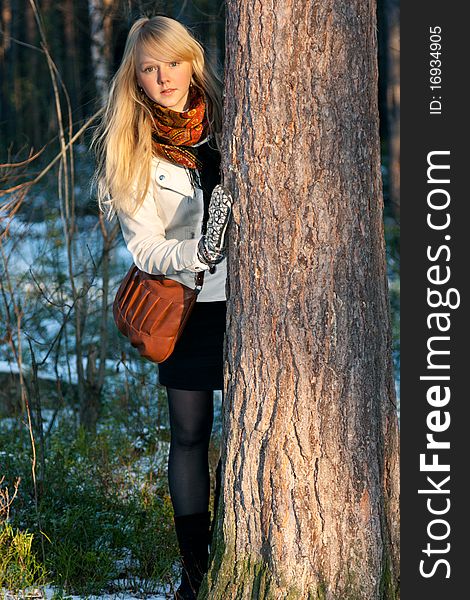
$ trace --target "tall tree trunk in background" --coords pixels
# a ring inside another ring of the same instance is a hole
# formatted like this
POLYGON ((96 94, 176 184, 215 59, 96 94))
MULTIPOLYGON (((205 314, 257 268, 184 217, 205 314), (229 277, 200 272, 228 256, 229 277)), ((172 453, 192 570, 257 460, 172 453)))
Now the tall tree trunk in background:
POLYGON ((377 96, 376 4, 363 0, 348 4, 341 0, 284 0, 282 4, 252 0, 228 0, 227 7, 224 171, 226 184, 234 190, 236 200, 229 249, 229 290, 225 372, 226 380, 222 450, 222 486, 211 564, 200 597, 215 599, 256 599, 391 600, 398 596, 398 432, 391 354, 391 338, 383 227, 377 96))
MULTIPOLYGON (((52 0, 42 0, 40 3, 40 11, 42 20, 44 24, 50 52, 54 61, 57 65, 59 57, 59 47, 61 47, 61 36, 58 35, 58 31, 62 29, 62 23, 58 23, 57 6, 54 6, 52 0)), ((55 137, 57 130, 57 117, 55 103, 51 101, 47 103, 48 109, 48 113, 44 115, 46 121, 46 125, 42 133, 44 138, 49 139, 55 137)), ((44 77, 46 84, 45 91, 43 92, 44 96, 49 98, 51 92, 50 75, 46 69, 44 77)), ((58 71, 63 75, 63 70, 58 71)), ((44 59, 44 64, 47 65, 47 63, 44 59)))
POLYGON ((110 75, 112 24, 110 17, 110 11, 114 0, 88 0, 91 35, 92 44, 91 49, 92 60, 94 69, 96 92, 102 106, 105 102, 108 94, 110 75))
POLYGON ((20 11, 16 1, 10 4, 12 9, 11 12, 12 17, 11 24, 11 42, 9 59, 11 62, 11 69, 9 69, 9 74, 10 78, 7 82, 10 88, 10 94, 15 115, 19 115, 21 119, 16 119, 16 123, 11 123, 10 135, 15 135, 21 138, 24 134, 24 116, 22 113, 22 85, 21 87, 22 76, 19 46, 14 40, 20 39, 20 11))
POLYGON ((77 47, 75 28, 75 21, 74 0, 65 0, 63 8, 64 30, 65 52, 68 66, 67 71, 64 75, 68 75, 66 79, 71 102, 74 113, 74 120, 79 120, 83 119, 80 89, 80 77, 79 73, 80 59, 77 47))
POLYGON ((395 216, 399 219, 400 215, 400 4, 399 0, 385 0, 385 9, 387 33, 387 110, 389 137, 388 141, 389 151, 389 193, 395 216))
MULTIPOLYGON (((29 84, 24 91, 26 115, 25 124, 26 132, 30 142, 37 151, 44 143, 44 141, 41 137, 41 129, 39 109, 39 97, 40 89, 33 83, 37 82, 38 66, 38 59, 40 55, 35 50, 27 49, 28 58, 25 67, 29 84)), ((28 1, 25 6, 26 20, 26 42, 32 46, 38 46, 37 26, 33 10, 30 2, 28 1)))
MULTIPOLYGON (((0 120, 4 122, 3 129, 6 140, 10 141, 10 130, 8 124, 11 118, 10 92, 12 79, 11 74, 13 66, 11 59, 11 38, 12 10, 10 0, 3 0, 1 10, 1 25, 3 34, 0 39, 0 80, 1 84, 0 93, 0 120)), ((3 154, 4 148, 2 151, 2 158, 7 159, 3 154)))

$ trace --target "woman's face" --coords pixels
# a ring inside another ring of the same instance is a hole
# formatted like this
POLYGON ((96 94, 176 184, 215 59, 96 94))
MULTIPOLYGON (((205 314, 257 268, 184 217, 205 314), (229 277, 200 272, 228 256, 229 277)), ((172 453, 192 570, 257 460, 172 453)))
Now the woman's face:
POLYGON ((192 66, 190 61, 181 61, 166 59, 159 60, 145 54, 144 50, 138 49, 136 59, 136 75, 138 83, 143 89, 149 98, 161 105, 172 109, 181 112, 188 109, 187 104, 192 71, 192 66))

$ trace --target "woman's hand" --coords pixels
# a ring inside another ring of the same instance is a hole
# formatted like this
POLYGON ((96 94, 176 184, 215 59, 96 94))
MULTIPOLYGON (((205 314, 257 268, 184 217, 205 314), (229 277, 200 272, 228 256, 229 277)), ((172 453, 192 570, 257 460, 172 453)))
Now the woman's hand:
POLYGON ((228 189, 219 184, 214 188, 212 192, 208 210, 209 214, 207 224, 206 234, 201 237, 198 246, 198 257, 200 261, 210 266, 214 265, 222 261, 225 256, 226 244, 226 232, 230 219, 233 200, 231 194, 228 189))

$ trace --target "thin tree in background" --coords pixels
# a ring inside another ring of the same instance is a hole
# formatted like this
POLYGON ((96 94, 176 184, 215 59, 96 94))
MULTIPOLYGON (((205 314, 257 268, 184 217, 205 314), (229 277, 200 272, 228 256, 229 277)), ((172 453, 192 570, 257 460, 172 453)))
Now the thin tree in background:
POLYGON ((275 598, 338 600, 390 600, 398 597, 398 429, 391 355, 391 335, 386 271, 377 104, 377 52, 375 4, 363 0, 347 4, 340 0, 285 0, 282 5, 252 0, 228 0, 225 82, 225 180, 237 197, 230 241, 228 318, 226 344, 226 389, 222 449, 222 485, 211 565, 200 596, 214 599, 275 598))
POLYGON ((387 95, 388 143, 389 185, 389 194, 394 213, 398 219, 400 215, 400 5, 399 0, 385 0, 386 37, 387 41, 387 81, 386 85, 387 95))
POLYGON ((82 112, 83 108, 78 101, 80 85, 80 57, 78 48, 79 42, 77 38, 76 21, 76 16, 74 6, 74 0, 64 0, 63 7, 65 53, 67 68, 69 75, 68 79, 69 83, 69 91, 71 98, 75 100, 74 104, 77 103, 76 109, 75 120, 81 121, 84 118, 82 112))

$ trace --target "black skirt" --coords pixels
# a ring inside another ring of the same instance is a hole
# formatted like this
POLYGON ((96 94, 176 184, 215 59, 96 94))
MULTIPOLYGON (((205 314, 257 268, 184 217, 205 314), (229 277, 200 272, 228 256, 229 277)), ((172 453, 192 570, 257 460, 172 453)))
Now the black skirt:
POLYGON ((191 314, 180 338, 177 342, 174 350, 170 357, 162 363, 158 364, 160 384, 172 388, 188 390, 223 390, 223 347, 226 319, 226 301, 217 301, 215 302, 196 302, 191 314))

